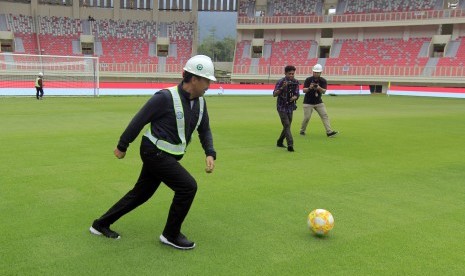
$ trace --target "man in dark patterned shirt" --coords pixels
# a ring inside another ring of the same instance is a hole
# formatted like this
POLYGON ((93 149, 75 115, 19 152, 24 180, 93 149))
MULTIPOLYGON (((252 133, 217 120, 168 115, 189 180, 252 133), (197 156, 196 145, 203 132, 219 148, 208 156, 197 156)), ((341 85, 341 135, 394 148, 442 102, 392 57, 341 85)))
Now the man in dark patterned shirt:
POLYGON ((294 77, 296 69, 293 65, 289 65, 284 68, 285 72, 285 77, 281 79, 276 83, 275 88, 273 92, 273 96, 277 98, 277 110, 280 117, 283 128, 279 137, 277 141, 277 146, 285 148, 283 142, 285 138, 287 142, 287 150, 294 153, 294 148, 293 139, 291 131, 291 127, 293 112, 297 107, 296 102, 299 97, 299 83, 294 77))

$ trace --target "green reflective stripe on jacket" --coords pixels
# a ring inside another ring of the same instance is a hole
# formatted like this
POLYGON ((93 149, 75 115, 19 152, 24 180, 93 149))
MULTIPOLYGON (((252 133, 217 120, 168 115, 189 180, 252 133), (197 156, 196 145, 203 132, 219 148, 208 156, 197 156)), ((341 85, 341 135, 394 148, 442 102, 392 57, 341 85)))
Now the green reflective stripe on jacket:
MULTIPOLYGON (((160 149, 171 154, 177 155, 181 155, 185 153, 187 145, 185 135, 185 122, 183 109, 177 86, 168 88, 172 96, 179 138, 180 138, 181 142, 180 144, 172 144, 164 140, 159 139, 153 136, 151 131, 151 127, 146 131, 144 135, 155 145, 160 149)), ((194 130, 197 129, 201 122, 203 116, 204 108, 204 100, 202 96, 199 99, 200 110, 199 117, 198 121, 194 130)))

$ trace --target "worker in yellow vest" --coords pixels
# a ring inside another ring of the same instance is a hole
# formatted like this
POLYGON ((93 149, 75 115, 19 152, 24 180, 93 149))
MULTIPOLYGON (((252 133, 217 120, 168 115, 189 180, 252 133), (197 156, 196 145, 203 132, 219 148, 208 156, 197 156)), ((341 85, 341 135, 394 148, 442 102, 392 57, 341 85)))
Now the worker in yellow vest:
POLYGON ((37 100, 42 100, 43 98, 44 91, 43 90, 43 74, 41 71, 36 78, 35 82, 36 96, 37 100))
POLYGON ((140 155, 143 163, 140 175, 134 187, 105 213, 99 218, 95 220, 90 228, 92 234, 101 235, 118 240, 121 236, 116 232, 110 229, 110 225, 114 223, 121 217, 145 202, 153 195, 162 182, 174 191, 174 197, 168 215, 165 227, 159 238, 161 243, 180 249, 192 249, 196 244, 180 232, 182 224, 189 211, 197 190, 197 183, 194 178, 179 162, 185 153, 193 132, 197 129, 206 158, 206 172, 211 173, 214 169, 214 161, 216 157, 206 103, 203 96, 208 89, 211 81, 216 81, 213 62, 208 56, 196 55, 188 60, 184 68, 183 79, 179 85, 156 92, 146 103, 133 118, 121 136, 113 154, 118 158, 124 158, 129 145, 134 141, 145 126, 149 124, 149 127, 142 138, 140 149, 140 155))

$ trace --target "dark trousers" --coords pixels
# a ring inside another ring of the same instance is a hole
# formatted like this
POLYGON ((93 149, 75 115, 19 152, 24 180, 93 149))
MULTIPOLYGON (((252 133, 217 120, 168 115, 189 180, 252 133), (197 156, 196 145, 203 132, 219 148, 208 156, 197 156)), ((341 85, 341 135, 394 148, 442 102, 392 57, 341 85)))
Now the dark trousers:
POLYGON ((102 225, 111 225, 121 217, 145 202, 155 193, 161 182, 163 182, 175 192, 173 200, 169 211, 167 221, 163 233, 166 236, 176 238, 181 230, 181 226, 188 213, 195 196, 197 189, 197 184, 195 180, 185 168, 172 156, 160 150, 156 149, 144 150, 142 146, 140 152, 143 163, 143 166, 138 180, 133 189, 124 196, 101 217, 97 221, 102 225))
POLYGON ((284 138, 285 139, 287 140, 287 145, 289 146, 293 146, 293 139, 291 131, 291 126, 293 114, 293 112, 288 113, 286 112, 278 112, 283 128, 280 135, 278 139, 278 143, 283 143, 284 138))
POLYGON ((36 98, 39 99, 39 97, 43 97, 44 91, 43 93, 43 88, 41 87, 35 87, 36 89, 36 98))

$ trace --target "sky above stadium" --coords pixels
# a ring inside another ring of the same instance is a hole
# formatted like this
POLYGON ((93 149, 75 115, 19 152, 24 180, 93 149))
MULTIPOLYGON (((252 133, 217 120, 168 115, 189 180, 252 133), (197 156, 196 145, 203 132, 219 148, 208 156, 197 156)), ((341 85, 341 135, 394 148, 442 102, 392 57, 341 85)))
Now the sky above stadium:
POLYGON ((210 30, 214 27, 215 29, 216 27, 215 36, 218 40, 222 40, 226 37, 236 38, 236 30, 237 12, 199 12, 198 19, 199 30, 199 34, 200 42, 210 34, 210 30))

